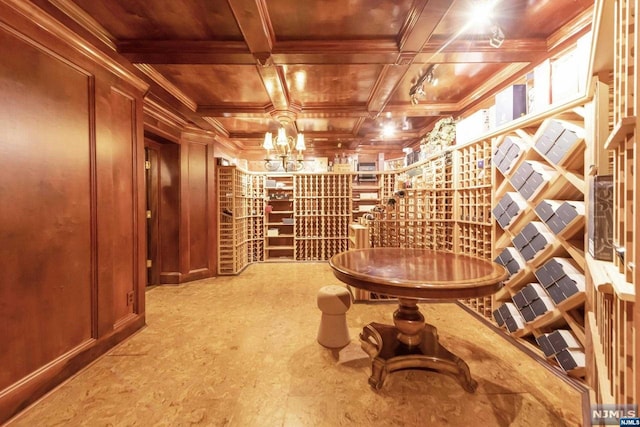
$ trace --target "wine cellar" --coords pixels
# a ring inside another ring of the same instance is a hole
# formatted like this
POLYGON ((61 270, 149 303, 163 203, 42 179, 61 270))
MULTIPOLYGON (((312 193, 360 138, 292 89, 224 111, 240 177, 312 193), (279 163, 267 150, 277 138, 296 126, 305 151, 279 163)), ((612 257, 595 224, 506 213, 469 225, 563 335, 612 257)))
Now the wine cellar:
MULTIPOLYGON (((266 203, 265 217, 254 217, 255 224, 243 224, 234 230, 220 227, 221 246, 226 233, 251 241, 247 231, 266 223, 266 241, 286 239, 286 246, 272 248, 282 256, 272 255, 266 242, 264 258, 254 257, 254 261, 286 260, 307 261, 325 260, 349 248, 350 236, 352 247, 393 247, 434 249, 492 259, 506 267, 511 275, 502 289, 492 297, 474 298, 460 301, 475 312, 569 375, 584 382, 587 370, 585 347, 591 338, 585 321, 596 314, 586 310, 587 295, 592 292, 598 306, 610 313, 626 308, 624 300, 612 304, 612 294, 589 291, 592 277, 604 277, 602 262, 593 260, 582 236, 586 235, 589 174, 586 165, 591 165, 596 153, 584 148, 597 136, 587 133, 588 124, 597 119, 595 109, 608 85, 594 81, 598 86, 595 97, 581 98, 555 110, 524 119, 497 134, 450 149, 408 167, 388 172, 372 172, 376 182, 359 183, 357 172, 316 174, 296 173, 285 177, 242 171, 233 167, 219 167, 219 182, 222 186, 230 172, 242 176, 248 186, 260 181, 266 190, 245 201, 249 207, 266 203), (269 226, 283 231, 269 238, 269 226), (273 221, 274 214, 283 216, 273 221)), ((236 241, 234 260, 245 260, 223 274, 237 274, 252 261, 244 252, 251 247, 236 241)), ((355 301, 381 301, 390 297, 352 288, 355 301)), ((610 336, 619 326, 606 319, 609 329, 602 331, 610 336)), ((235 187, 245 195, 251 188, 235 187)), ((594 289, 611 289, 602 284, 594 289)))
POLYGON ((103 424, 324 425, 639 425, 640 344, 639 327, 640 204, 638 0, 507 1, 355 0, 346 7, 337 0, 175 1, 169 9, 144 0, 113 0, 113 4, 86 0, 0 0, 0 89, 5 137, 0 143, 0 186, 8 201, 0 209, 1 284, 0 425, 103 424), (367 389, 360 360, 371 369, 367 389))

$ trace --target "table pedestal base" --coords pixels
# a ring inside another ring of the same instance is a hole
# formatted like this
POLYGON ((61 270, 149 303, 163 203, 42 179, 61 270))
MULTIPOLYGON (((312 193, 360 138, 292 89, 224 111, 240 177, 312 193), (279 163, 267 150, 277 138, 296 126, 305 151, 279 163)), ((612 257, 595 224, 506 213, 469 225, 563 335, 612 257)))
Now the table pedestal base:
POLYGON ((474 393, 478 383, 472 379, 468 365, 461 359, 439 344, 436 327, 424 323, 424 328, 416 334, 418 343, 414 345, 409 345, 405 343, 407 341, 397 327, 376 323, 369 323, 360 335, 363 350, 368 353, 372 360, 372 373, 368 383, 375 389, 381 388, 387 374, 397 370, 414 368, 419 369, 428 369, 449 375, 455 378, 467 392, 474 393))

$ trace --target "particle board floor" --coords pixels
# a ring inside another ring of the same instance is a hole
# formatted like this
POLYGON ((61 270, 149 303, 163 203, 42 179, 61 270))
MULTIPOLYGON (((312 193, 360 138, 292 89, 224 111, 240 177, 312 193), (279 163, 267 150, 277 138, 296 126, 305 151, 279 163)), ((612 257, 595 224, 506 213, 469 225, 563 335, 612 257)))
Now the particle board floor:
POLYGON ((467 362, 479 386, 475 394, 466 393, 453 378, 430 371, 409 370, 390 373, 381 391, 375 392, 368 386, 369 362, 358 352, 357 335, 363 326, 372 321, 390 323, 394 304, 354 304, 347 314, 352 342, 339 362, 339 353, 320 346, 315 339, 320 314, 316 306, 316 292, 322 285, 338 283, 326 263, 267 263, 252 265, 239 276, 208 279, 177 286, 160 286, 147 291, 147 327, 126 341, 13 420, 10 426, 171 426, 194 425, 219 426, 540 426, 581 426, 581 394, 548 371, 455 304, 420 304, 427 321, 437 327, 443 344, 467 362))

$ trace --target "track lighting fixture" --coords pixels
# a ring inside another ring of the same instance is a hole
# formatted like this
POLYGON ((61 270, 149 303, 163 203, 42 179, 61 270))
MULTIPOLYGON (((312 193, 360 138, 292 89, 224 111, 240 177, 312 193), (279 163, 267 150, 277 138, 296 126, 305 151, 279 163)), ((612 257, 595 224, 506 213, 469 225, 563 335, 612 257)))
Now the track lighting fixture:
POLYGON ((505 35, 501 27, 497 24, 492 24, 491 29, 490 27, 491 34, 489 39, 489 43, 491 47, 498 48, 502 45, 505 39, 505 35))
POLYGON ((438 80, 434 73, 436 68, 436 64, 431 64, 424 73, 411 88, 409 92, 410 99, 412 105, 417 105, 420 99, 425 97, 426 93, 424 88, 425 82, 434 86, 437 84, 438 80))

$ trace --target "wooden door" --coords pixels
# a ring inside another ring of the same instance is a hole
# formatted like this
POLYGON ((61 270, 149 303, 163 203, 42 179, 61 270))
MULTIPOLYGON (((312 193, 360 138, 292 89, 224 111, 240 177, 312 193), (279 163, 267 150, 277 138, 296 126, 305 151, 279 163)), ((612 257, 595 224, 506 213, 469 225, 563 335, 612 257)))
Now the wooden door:
POLYGON ((159 212, 158 208, 159 192, 159 163, 160 153, 153 142, 147 141, 145 145, 145 174, 146 208, 146 230, 147 252, 147 286, 160 284, 159 235, 159 212))

